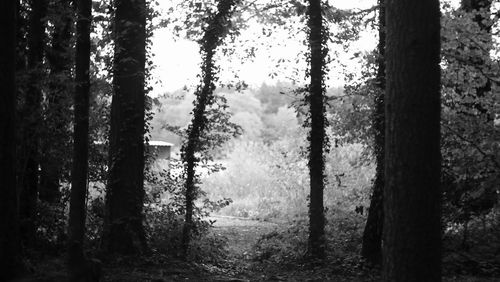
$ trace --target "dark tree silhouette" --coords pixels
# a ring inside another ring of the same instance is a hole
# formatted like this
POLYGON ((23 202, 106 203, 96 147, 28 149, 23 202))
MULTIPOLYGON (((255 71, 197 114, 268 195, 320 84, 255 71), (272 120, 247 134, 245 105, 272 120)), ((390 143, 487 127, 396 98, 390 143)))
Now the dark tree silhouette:
POLYGON ((324 170, 325 166, 324 155, 324 151, 326 140, 325 128, 326 124, 325 119, 325 111, 324 98, 325 90, 324 85, 325 63, 325 58, 327 51, 325 44, 325 33, 322 14, 321 0, 309 0, 308 15, 310 62, 310 79, 309 92, 307 97, 310 107, 310 119, 311 129, 309 135, 309 160, 308 164, 309 168, 310 186, 309 223, 309 230, 308 251, 311 256, 317 258, 324 258, 326 245, 325 234, 325 220, 323 198, 324 183, 325 179, 324 170))
POLYGON ((386 0, 387 45, 386 54, 386 142, 385 150, 386 156, 385 168, 384 213, 383 276, 384 281, 441 281, 441 241, 440 138, 440 12, 438 0, 415 1, 407 0, 386 0))
POLYGON ((92 0, 77 0, 76 5, 77 17, 75 67, 74 119, 73 146, 73 161, 71 174, 72 178, 70 198, 68 253, 68 263, 70 270, 71 281, 79 281, 88 274, 84 267, 85 259, 83 251, 83 246, 85 231, 86 205, 88 165, 89 127, 89 112, 90 78, 89 74, 90 64, 90 48, 91 14, 92 0))
POLYGON ((193 111, 193 117, 190 125, 188 129, 188 138, 182 149, 182 158, 184 163, 184 167, 186 180, 185 184, 186 190, 185 194, 186 196, 185 202, 186 206, 185 223, 183 228, 182 247, 184 253, 184 257, 187 257, 193 229, 193 223, 194 201, 198 195, 197 181, 195 175, 195 170, 196 166, 200 160, 195 154, 202 151, 202 139, 205 135, 208 124, 206 113, 207 107, 213 104, 217 69, 214 63, 214 57, 217 47, 221 45, 227 32, 229 18, 237 1, 235 0, 219 0, 216 14, 210 17, 207 21, 208 25, 204 31, 203 37, 200 42, 203 61, 201 68, 202 74, 202 83, 197 90, 195 107, 193 111))
POLYGON ((49 15, 53 18, 54 27, 51 36, 50 48, 48 47, 45 54, 49 67, 49 72, 50 76, 48 86, 48 90, 45 96, 46 104, 44 114, 44 131, 41 143, 40 177, 39 196, 40 200, 53 203, 59 202, 61 196, 59 184, 63 170, 63 166, 67 161, 67 149, 71 134, 68 129, 71 117, 70 108, 70 91, 69 86, 72 60, 70 56, 73 22, 73 10, 71 6, 71 0, 61 0, 63 1, 51 2, 49 15))
POLYGON ((1 195, 0 200, 0 264, 3 268, 0 272, 0 281, 9 281, 16 276, 20 260, 18 205, 15 166, 16 160, 16 124, 15 120, 16 102, 16 85, 15 81, 16 63, 16 16, 17 12, 16 5, 17 1, 1 1, 0 6, 0 33, 3 41, 0 45, 0 156, 0 191, 1 195))
POLYGON ((382 257, 382 249, 383 211, 384 168, 385 156, 384 148, 385 144, 385 106, 384 102, 385 88, 385 39, 386 35, 385 28, 385 0, 378 0, 379 40, 377 50, 378 55, 377 62, 378 67, 376 77, 376 85, 377 89, 374 101, 374 110, 372 118, 372 131, 374 135, 374 149, 376 164, 375 178, 373 184, 373 188, 367 220, 363 234, 363 238, 361 254, 368 261, 373 264, 380 264, 382 257))
POLYGON ((102 246, 104 250, 110 253, 118 253, 127 254, 145 251, 147 247, 143 222, 144 176, 145 89, 146 35, 146 5, 145 0, 116 0, 115 5, 114 35, 115 45, 113 76, 113 82, 114 92, 112 100, 109 157, 109 172, 106 196, 106 207, 102 246))
POLYGON ((20 182, 21 189, 20 193, 20 208, 21 232, 24 242, 29 245, 33 241, 35 234, 35 224, 36 208, 38 189, 38 181, 39 177, 38 170, 40 158, 39 150, 40 144, 40 134, 41 106, 42 96, 41 87, 44 52, 45 28, 45 20, 47 9, 47 0, 31 0, 30 3, 31 8, 27 43, 28 47, 27 61, 29 74, 27 91, 22 112, 23 117, 22 132, 22 147, 21 151, 22 155, 20 182))

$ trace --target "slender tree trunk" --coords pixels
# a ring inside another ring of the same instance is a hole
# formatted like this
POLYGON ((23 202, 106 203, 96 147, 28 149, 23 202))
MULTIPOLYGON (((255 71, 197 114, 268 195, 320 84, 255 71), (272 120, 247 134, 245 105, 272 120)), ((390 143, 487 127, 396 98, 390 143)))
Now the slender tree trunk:
POLYGON ((45 30, 45 18, 47 10, 47 4, 46 0, 31 0, 31 10, 29 22, 28 41, 28 56, 27 56, 29 75, 28 80, 28 87, 23 109, 23 132, 21 141, 23 144, 23 169, 21 177, 20 213, 21 219, 21 233, 26 244, 32 243, 35 236, 35 222, 39 174, 38 176, 39 161, 40 133, 41 107, 42 95, 41 88, 43 77, 42 67, 43 68, 45 30))
POLYGON ((143 223, 144 175, 145 92, 146 32, 146 0, 115 0, 115 51, 113 77, 114 93, 112 100, 109 158, 109 173, 107 187, 105 221, 102 248, 109 253, 131 254, 146 251, 147 247, 143 223))
POLYGON ((73 21, 72 16, 71 0, 63 0, 53 4, 52 11, 54 19, 54 31, 52 35, 51 46, 46 52, 47 60, 49 64, 50 70, 49 90, 46 94, 47 105, 44 115, 44 137, 41 141, 41 151, 39 199, 51 203, 58 203, 61 196, 59 183, 61 179, 61 175, 68 151, 68 146, 70 133, 68 129, 71 115, 70 110, 70 89, 68 85, 70 81, 71 64, 70 55, 70 44, 73 21))
POLYGON ((17 1, 0 1, 0 32, 3 42, 0 46, 0 157, 0 182, 1 186, 0 209, 0 264, 3 270, 0 273, 0 281, 9 281, 15 277, 19 268, 20 258, 18 204, 15 167, 16 159, 16 124, 15 120, 16 104, 16 85, 15 81, 16 63, 16 17, 17 11, 16 7, 17 1))
POLYGON ((376 169, 372 195, 367 220, 364 231, 361 254, 369 262, 377 265, 381 263, 382 257, 382 241, 383 219, 383 201, 384 179, 384 170, 385 154, 384 150, 385 142, 385 106, 384 102, 385 88, 385 39, 386 35, 385 28, 385 0, 378 0, 379 10, 379 32, 378 55, 378 68, 376 77, 377 89, 374 101, 374 111, 372 119, 372 128, 374 136, 374 150, 376 162, 376 169))
POLYGON ((384 212, 383 281, 441 281, 441 243, 440 136, 440 13, 438 0, 413 1, 409 0, 386 0, 387 47, 386 52, 387 63, 386 112, 386 151, 385 174, 386 186, 384 190, 384 212))
POLYGON ((91 14, 92 0, 76 0, 77 16, 75 67, 75 73, 74 116, 73 150, 72 177, 72 183, 70 197, 70 205, 68 233, 69 233, 68 248, 68 262, 70 273, 71 281, 79 281, 78 279, 85 276, 83 247, 85 231, 86 206, 88 165, 89 129, 89 112, 90 78, 89 74, 90 66, 90 48, 91 14))
POLYGON ((320 259, 325 257, 326 244, 324 227, 325 223, 323 196, 325 176, 324 171, 325 166, 324 159, 324 150, 326 141, 325 126, 325 113, 324 96, 325 92, 324 83, 325 57, 327 51, 324 46, 325 37, 323 24, 321 0, 309 0, 308 15, 310 59, 310 81, 308 98, 310 105, 311 129, 309 136, 310 146, 309 162, 310 190, 309 221, 309 229, 308 250, 311 257, 320 259))
POLYGON ((182 157, 184 164, 186 179, 185 185, 186 189, 186 196, 185 203, 186 207, 185 222, 183 229, 182 246, 184 259, 188 257, 191 238, 194 227, 193 219, 194 213, 194 201, 196 200, 198 192, 197 181, 195 174, 195 169, 199 159, 195 154, 201 152, 201 140, 205 133, 207 126, 206 108, 213 104, 214 98, 213 93, 215 89, 216 75, 216 68, 213 58, 217 48, 222 42, 227 27, 223 25, 230 19, 232 10, 236 3, 236 0, 219 0, 217 7, 218 11, 216 15, 208 20, 208 26, 200 43, 203 58, 202 73, 202 84, 197 91, 197 98, 191 124, 188 129, 188 138, 182 149, 182 157))

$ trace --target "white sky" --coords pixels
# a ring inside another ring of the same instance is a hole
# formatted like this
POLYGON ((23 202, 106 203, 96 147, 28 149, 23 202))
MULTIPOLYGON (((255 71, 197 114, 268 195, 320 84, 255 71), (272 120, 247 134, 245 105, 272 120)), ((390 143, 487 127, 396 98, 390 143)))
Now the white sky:
MULTIPOLYGON (((220 81, 225 82, 235 76, 229 71, 230 67, 237 72, 240 78, 252 86, 258 86, 264 82, 271 84, 278 80, 290 81, 289 77, 297 77, 293 72, 294 68, 302 78, 305 68, 305 58, 298 53, 305 48, 302 44, 303 37, 298 35, 291 39, 287 39, 287 34, 276 32, 271 49, 258 51, 254 60, 242 62, 234 58, 223 58, 218 62, 221 66, 220 81), (275 66, 276 62, 280 58, 292 61, 298 58, 302 61, 299 65, 293 63, 285 63, 278 71, 275 66), (269 77, 270 73, 275 71, 279 74, 274 80, 269 77)), ((156 67, 152 75, 160 81, 154 86, 153 95, 157 95, 176 90, 185 86, 192 87, 198 82, 197 76, 199 72, 199 62, 198 45, 194 42, 181 39, 174 40, 173 36, 166 27, 155 32, 152 41, 153 60, 156 67)), ((338 61, 331 65, 331 70, 329 86, 339 86, 343 84, 343 77, 337 64, 342 63, 348 66, 349 71, 360 71, 360 61, 350 60, 352 53, 359 51, 369 51, 375 48, 377 41, 376 32, 362 32, 360 40, 352 45, 348 52, 337 47, 338 55, 334 55, 338 61)), ((376 5, 377 0, 337 0, 329 2, 336 7, 343 9, 365 9, 376 5)), ((255 39, 255 34, 261 32, 261 26, 252 26, 254 28, 242 34, 242 39, 249 40, 250 45, 255 39)), ((160 8, 167 8, 173 1, 160 1, 160 8)))

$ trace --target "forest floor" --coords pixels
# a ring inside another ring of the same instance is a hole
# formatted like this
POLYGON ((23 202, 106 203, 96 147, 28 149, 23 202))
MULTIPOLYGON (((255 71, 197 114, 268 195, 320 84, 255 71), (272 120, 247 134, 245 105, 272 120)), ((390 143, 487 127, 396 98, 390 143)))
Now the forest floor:
POLYGON ((254 247, 258 240, 267 234, 284 231, 286 222, 270 222, 238 217, 213 215, 207 219, 215 221, 212 232, 218 237, 227 239, 227 258, 216 264, 197 264, 188 270, 174 267, 163 271, 164 277, 147 281, 213 281, 217 282, 228 281, 240 282, 247 281, 374 281, 373 278, 354 277, 343 274, 334 274, 335 270, 325 265, 318 265, 314 266, 297 263, 275 263, 267 261, 257 260, 254 247))
MULTIPOLYGON (((212 263, 189 263, 160 256, 125 258, 117 260, 111 264, 106 264, 103 270, 103 281, 123 281, 127 282, 140 281, 162 282, 173 281, 212 281, 216 282, 231 281, 235 282, 256 281, 381 281, 377 271, 359 268, 339 260, 323 264, 313 264, 309 262, 275 262, 268 260, 257 259, 258 255, 255 246, 261 238, 267 234, 286 232, 287 222, 271 222, 261 221, 244 218, 215 215, 207 219, 215 221, 212 231, 217 238, 227 238, 226 254, 225 259, 212 263)), ((66 281, 64 258, 57 258, 38 264, 36 272, 18 281, 66 281)), ((499 280, 473 277, 456 277, 452 278, 445 278, 444 281, 497 281, 499 280)))
POLYGON ((286 222, 273 222, 254 220, 246 218, 214 215, 207 219, 215 221, 212 231, 215 236, 227 239, 227 257, 215 263, 188 263, 170 260, 163 263, 159 261, 151 262, 145 262, 140 265, 135 264, 132 268, 123 267, 126 263, 122 262, 115 267, 109 267, 105 269, 104 281, 152 281, 156 282, 167 281, 212 281, 216 282, 229 281, 237 282, 252 281, 375 281, 372 275, 365 276, 355 275, 347 275, 338 267, 330 267, 333 265, 313 265, 309 263, 279 263, 256 259, 256 251, 254 247, 258 240, 267 234, 284 232, 287 226, 286 222))

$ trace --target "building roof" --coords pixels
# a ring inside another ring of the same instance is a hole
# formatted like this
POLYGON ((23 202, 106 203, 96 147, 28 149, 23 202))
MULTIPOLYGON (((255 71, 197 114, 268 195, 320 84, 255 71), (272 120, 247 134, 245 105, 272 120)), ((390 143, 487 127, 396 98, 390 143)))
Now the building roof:
MULTIPOLYGON (((175 145, 172 143, 161 141, 149 141, 149 145, 152 146, 158 146, 162 147, 163 146, 168 147, 172 147, 175 145)), ((96 145, 102 145, 105 143, 102 141, 94 141, 93 143, 96 145)))
POLYGON ((149 145, 152 146, 161 146, 172 147, 174 144, 167 142, 162 141, 158 141, 152 140, 154 141, 149 141, 149 145))

